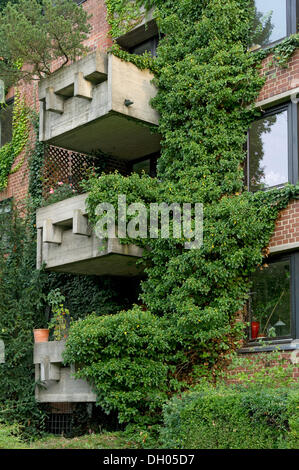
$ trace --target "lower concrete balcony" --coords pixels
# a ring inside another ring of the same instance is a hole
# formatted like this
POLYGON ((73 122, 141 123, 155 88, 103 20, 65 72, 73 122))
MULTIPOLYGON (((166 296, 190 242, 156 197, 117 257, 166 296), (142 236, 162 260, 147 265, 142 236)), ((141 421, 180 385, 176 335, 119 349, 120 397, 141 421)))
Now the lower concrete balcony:
POLYGON ((74 367, 63 367, 62 353, 65 348, 65 341, 53 341, 49 342, 35 343, 34 349, 35 380, 37 383, 35 390, 35 397, 37 402, 96 402, 96 396, 89 384, 85 380, 77 379, 73 377, 74 371, 74 367))
POLYGON ((81 153, 89 153, 100 150, 120 159, 132 160, 160 151, 160 136, 152 133, 151 127, 158 124, 159 115, 150 105, 151 98, 155 97, 157 91, 152 82, 153 76, 149 70, 141 70, 131 63, 123 61, 111 54, 106 54, 96 51, 71 65, 60 70, 40 82, 39 87, 40 111, 40 140, 59 147, 81 153))
POLYGON ((88 194, 83 194, 56 203, 37 210, 36 221, 37 231, 37 269, 45 263, 46 270, 76 274, 93 275, 104 275, 133 277, 141 274, 143 270, 142 266, 136 265, 136 261, 142 256, 143 249, 134 245, 122 245, 115 237, 104 241, 98 238, 89 226, 85 203, 88 194))

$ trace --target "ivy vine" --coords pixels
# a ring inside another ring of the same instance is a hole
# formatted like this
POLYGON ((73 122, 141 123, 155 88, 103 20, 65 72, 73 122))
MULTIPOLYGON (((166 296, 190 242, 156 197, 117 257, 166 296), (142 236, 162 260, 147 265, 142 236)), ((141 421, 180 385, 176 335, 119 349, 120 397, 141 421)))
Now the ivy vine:
MULTIPOLYGON (((154 72, 158 94, 151 104, 160 114, 159 128, 162 148, 158 163, 156 179, 135 175, 124 177, 118 174, 102 175, 85 183, 89 194, 87 206, 90 219, 94 225, 101 219, 95 209, 101 201, 109 201, 117 207, 117 194, 126 194, 128 202, 142 202, 148 206, 150 202, 204 203, 204 244, 199 250, 184 250, 185 239, 127 239, 121 241, 146 247, 144 258, 147 277, 141 284, 142 291, 138 304, 127 313, 121 312, 113 317, 88 318, 73 327, 67 342, 66 361, 81 363, 76 374, 94 383, 99 402, 107 412, 118 410, 120 421, 136 421, 148 424, 159 421, 159 411, 167 396, 193 384, 203 376, 223 368, 243 340, 245 322, 237 320, 244 309, 251 287, 250 275, 262 263, 279 213, 298 193, 299 187, 288 185, 283 188, 251 193, 244 186, 245 143, 248 128, 258 114, 254 104, 266 79, 260 76, 261 59, 272 50, 252 54, 248 48, 252 29, 253 5, 252 0, 152 0, 147 6, 154 6, 160 30, 164 35, 159 44, 157 57, 148 65, 154 72)), ((123 1, 107 0, 112 35, 118 36, 123 19, 126 26, 131 23, 123 1)), ((274 55, 281 64, 288 59, 297 47, 296 38, 290 38, 274 49, 274 55)), ((125 60, 137 60, 116 48, 116 53, 125 60)), ((138 12, 140 1, 130 2, 138 12)), ((144 58, 138 58, 142 67, 144 58)))
POLYGON ((20 97, 20 93, 16 92, 14 100, 12 130, 12 139, 0 148, 0 191, 3 191, 7 187, 9 174, 17 173, 22 166, 25 160, 25 156, 23 156, 17 164, 12 168, 13 165, 16 159, 25 148, 28 142, 29 134, 29 119, 28 110, 23 99, 20 97))

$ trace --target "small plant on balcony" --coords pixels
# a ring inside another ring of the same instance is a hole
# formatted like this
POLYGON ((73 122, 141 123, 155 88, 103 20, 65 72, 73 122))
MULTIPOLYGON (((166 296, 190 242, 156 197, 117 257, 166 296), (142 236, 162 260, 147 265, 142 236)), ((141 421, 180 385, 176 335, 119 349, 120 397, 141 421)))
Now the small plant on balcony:
POLYGON ((53 315, 49 323, 49 331, 53 330, 53 334, 54 340, 59 341, 66 339, 71 319, 69 309, 65 308, 63 302, 65 301, 65 297, 61 293, 59 289, 53 289, 48 295, 47 299, 51 307, 53 315))
POLYGON ((75 189, 71 183, 69 184, 68 184, 61 181, 59 182, 58 182, 56 187, 51 187, 49 190, 48 194, 43 200, 42 206, 46 206, 77 195, 78 191, 75 189))

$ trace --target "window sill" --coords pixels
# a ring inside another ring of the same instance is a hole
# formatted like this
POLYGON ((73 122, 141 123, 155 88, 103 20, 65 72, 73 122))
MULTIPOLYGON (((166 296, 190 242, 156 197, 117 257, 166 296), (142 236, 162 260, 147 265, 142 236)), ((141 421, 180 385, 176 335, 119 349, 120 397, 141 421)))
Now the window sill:
POLYGON ((238 350, 238 354, 250 353, 263 352, 269 352, 277 350, 280 351, 288 351, 299 350, 299 339, 294 340, 290 339, 288 340, 285 339, 281 340, 277 340, 269 342, 269 344, 260 346, 258 342, 247 343, 249 344, 238 350))
POLYGON ((290 34, 285 36, 280 39, 274 41, 270 43, 263 45, 252 45, 249 49, 250 52, 254 52, 262 50, 266 50, 274 48, 276 46, 281 43, 292 35, 293 34, 290 34))

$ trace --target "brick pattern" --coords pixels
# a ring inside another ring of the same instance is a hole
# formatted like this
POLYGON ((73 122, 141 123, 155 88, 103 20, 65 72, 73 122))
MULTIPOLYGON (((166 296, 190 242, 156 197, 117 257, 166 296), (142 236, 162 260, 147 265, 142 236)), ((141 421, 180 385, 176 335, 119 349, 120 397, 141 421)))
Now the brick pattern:
MULTIPOLYGON (((285 369, 289 363, 293 365, 292 369, 292 373, 291 377, 295 380, 299 380, 299 351, 295 351, 289 352, 284 352, 278 357, 286 362, 283 365, 285 369)), ((234 375, 245 372, 249 376, 253 374, 252 370, 242 367, 238 367, 233 370, 228 371, 227 382, 231 384, 238 383, 237 379, 234 379, 234 375)), ((260 363, 254 365, 255 370, 259 367, 266 371, 268 369, 276 365, 282 365, 275 361, 269 360, 263 358, 260 363)), ((246 356, 249 360, 251 356, 255 362, 259 353, 254 353, 242 354, 242 357, 246 356)))
POLYGON ((291 243, 299 242, 299 200, 295 200, 290 203, 286 209, 282 210, 276 222, 276 226, 275 231, 271 239, 269 246, 270 248, 291 243))
POLYGON ((261 101, 269 98, 292 89, 299 87, 299 50, 297 50, 292 57, 289 62, 288 68, 275 67, 271 64, 272 58, 272 54, 264 60, 262 65, 261 74, 267 77, 266 82, 260 93, 257 101, 261 101))

